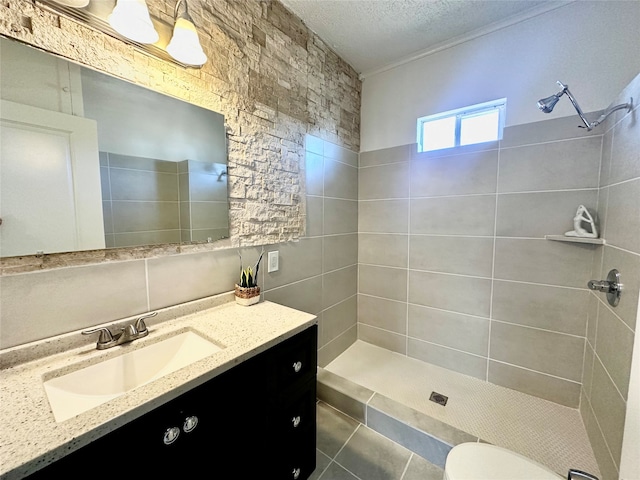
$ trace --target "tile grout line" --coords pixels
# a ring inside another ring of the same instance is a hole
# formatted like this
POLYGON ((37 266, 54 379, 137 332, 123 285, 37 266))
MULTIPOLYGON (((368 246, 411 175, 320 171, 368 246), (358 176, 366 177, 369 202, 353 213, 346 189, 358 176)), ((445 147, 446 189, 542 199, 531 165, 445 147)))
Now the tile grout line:
POLYGON ((415 454, 416 453, 412 452, 411 453, 403 471, 401 475, 399 480, 403 480, 407 472, 412 459, 415 454))

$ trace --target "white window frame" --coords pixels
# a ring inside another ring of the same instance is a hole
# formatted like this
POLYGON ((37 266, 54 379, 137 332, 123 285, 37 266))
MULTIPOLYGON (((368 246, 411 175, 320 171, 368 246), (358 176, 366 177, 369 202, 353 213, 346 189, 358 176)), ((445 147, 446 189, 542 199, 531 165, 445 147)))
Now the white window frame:
MULTIPOLYGON (((417 136, 418 152, 424 152, 424 141, 423 136, 424 128, 424 124, 433 121, 451 117, 455 117, 456 121, 455 128, 455 145, 451 148, 460 147, 461 131, 461 123, 463 118, 474 116, 495 110, 497 109, 499 114, 498 127, 498 140, 502 139, 502 136, 505 123, 506 104, 507 98, 502 98, 493 101, 482 103, 423 117, 417 118, 417 136)), ((429 152, 434 150, 425 150, 429 152)))

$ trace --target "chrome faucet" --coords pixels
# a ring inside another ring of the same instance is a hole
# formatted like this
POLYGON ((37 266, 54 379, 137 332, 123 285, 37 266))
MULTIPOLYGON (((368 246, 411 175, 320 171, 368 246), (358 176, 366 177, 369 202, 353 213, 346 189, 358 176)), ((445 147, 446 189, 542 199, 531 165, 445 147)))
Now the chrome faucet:
POLYGON ((140 317, 133 323, 120 328, 119 332, 114 335, 108 327, 100 327, 93 329, 87 330, 80 332, 84 335, 87 335, 99 332, 100 334, 96 346, 98 350, 106 349, 129 342, 147 336, 149 332, 144 320, 156 316, 158 312, 154 312, 140 317))

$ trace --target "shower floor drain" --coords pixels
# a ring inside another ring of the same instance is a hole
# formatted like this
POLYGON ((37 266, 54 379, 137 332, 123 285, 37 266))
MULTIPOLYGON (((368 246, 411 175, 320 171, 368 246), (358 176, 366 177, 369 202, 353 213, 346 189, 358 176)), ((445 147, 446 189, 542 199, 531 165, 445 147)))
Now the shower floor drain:
POLYGON ((445 406, 448 400, 448 397, 444 395, 440 394, 436 392, 432 392, 429 398, 429 400, 434 402, 440 405, 445 406))

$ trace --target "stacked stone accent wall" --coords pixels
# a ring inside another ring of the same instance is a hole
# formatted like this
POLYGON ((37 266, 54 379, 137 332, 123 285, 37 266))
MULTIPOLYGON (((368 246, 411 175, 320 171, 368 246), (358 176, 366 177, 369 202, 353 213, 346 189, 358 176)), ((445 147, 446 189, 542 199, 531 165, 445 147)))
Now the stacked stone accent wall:
MULTIPOLYGON (((198 28, 201 42, 209 60, 201 69, 184 68, 152 56, 120 41, 48 10, 35 0, 0 0, 0 35, 12 38, 101 71, 223 114, 228 127, 230 214, 231 244, 237 246, 275 243, 295 240, 305 234, 304 135, 308 133, 355 151, 359 149, 361 83, 356 72, 278 1, 236 0, 189 0, 189 11, 198 28)), ((175 1, 146 0, 152 15, 171 25, 175 1)))

